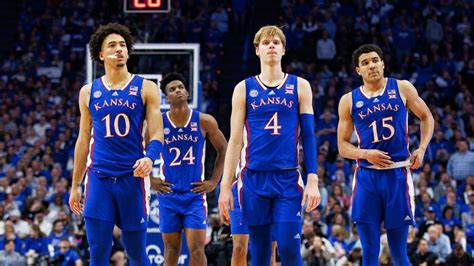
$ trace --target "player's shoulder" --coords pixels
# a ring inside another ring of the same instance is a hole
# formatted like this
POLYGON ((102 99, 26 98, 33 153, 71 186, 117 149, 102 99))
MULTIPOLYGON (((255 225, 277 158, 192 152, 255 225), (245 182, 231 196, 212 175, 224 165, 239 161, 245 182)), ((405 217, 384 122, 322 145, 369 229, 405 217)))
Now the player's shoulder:
POLYGON ((155 89, 159 86, 154 82, 152 81, 147 79, 143 79, 142 88, 145 89, 155 89))
POLYGON ((411 82, 407 80, 395 79, 396 82, 399 89, 400 90, 408 90, 413 89, 415 88, 413 84, 411 82))
POLYGON ((233 93, 234 97, 245 97, 246 91, 246 79, 242 80, 238 83, 237 84, 234 88, 234 89, 233 93))
POLYGON ((352 91, 344 94, 340 99, 339 104, 340 108, 345 108, 349 109, 352 108, 352 91))
POLYGON ((86 96, 90 95, 92 87, 92 82, 91 82, 89 83, 88 83, 81 87, 80 92, 80 96, 86 96))
POLYGON ((199 116, 199 121, 201 125, 213 125, 213 124, 217 125, 217 120, 211 115, 206 113, 200 112, 198 112, 199 116))
POLYGON ((245 91, 246 87, 246 80, 249 78, 245 78, 247 79, 244 79, 237 83, 235 87, 234 86, 234 91, 236 90, 240 90, 244 89, 245 91))
POLYGON ((298 85, 301 85, 310 87, 310 85, 309 81, 304 78, 299 76, 295 76, 297 81, 298 85))

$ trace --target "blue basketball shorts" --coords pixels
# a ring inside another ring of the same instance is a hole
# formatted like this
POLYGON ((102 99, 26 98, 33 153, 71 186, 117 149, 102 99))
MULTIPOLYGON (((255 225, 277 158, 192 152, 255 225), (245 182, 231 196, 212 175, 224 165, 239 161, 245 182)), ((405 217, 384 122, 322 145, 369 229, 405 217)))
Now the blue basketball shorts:
POLYGON ((149 178, 134 177, 133 175, 128 176, 116 177, 105 176, 96 172, 92 169, 87 171, 85 182, 85 191, 84 196, 85 200, 84 207, 84 217, 94 218, 101 220, 113 222, 124 231, 133 231, 147 229, 148 221, 150 194, 150 183, 149 178))
POLYGON ((238 182, 238 195, 242 212, 242 224, 247 225, 263 225, 281 222, 301 222, 302 209, 301 204, 304 187, 303 181, 301 175, 298 170, 294 169, 271 171, 256 171, 248 169, 243 169, 238 182))
POLYGON ((352 220, 356 223, 358 222, 379 224, 384 221, 384 226, 388 229, 397 228, 405 224, 414 225, 414 212, 415 208, 414 195, 414 188, 411 171, 408 167, 397 168, 384 170, 378 170, 361 167, 358 167, 355 172, 355 176, 353 180, 352 209, 352 220))
POLYGON ((184 228, 195 229, 207 229, 207 204, 205 195, 198 194, 191 192, 175 192, 177 191, 167 194, 158 195, 160 222, 159 228, 162 233, 166 233, 181 232, 184 228))

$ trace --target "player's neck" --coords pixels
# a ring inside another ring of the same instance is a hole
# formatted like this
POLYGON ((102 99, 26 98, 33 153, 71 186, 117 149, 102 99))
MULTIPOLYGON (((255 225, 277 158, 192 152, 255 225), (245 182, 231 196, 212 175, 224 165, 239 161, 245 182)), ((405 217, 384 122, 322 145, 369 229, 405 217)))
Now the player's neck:
POLYGON ((385 88, 387 79, 385 78, 383 78, 375 82, 367 83, 369 82, 364 82, 363 87, 363 91, 370 96, 373 96, 378 93, 385 88))
POLYGON ((106 81, 107 82, 112 84, 112 85, 126 81, 131 77, 131 73, 129 73, 127 68, 126 67, 122 67, 124 68, 116 69, 110 68, 106 69, 105 77, 106 81))
POLYGON ((286 74, 282 71, 281 64, 269 65, 261 63, 261 72, 259 75, 259 79, 265 84, 269 86, 273 86, 275 84, 280 84, 284 78, 286 74))
POLYGON ((187 121, 190 115, 191 111, 191 110, 187 104, 186 102, 185 104, 173 105, 170 109, 169 116, 173 123, 178 126, 183 126, 187 121))

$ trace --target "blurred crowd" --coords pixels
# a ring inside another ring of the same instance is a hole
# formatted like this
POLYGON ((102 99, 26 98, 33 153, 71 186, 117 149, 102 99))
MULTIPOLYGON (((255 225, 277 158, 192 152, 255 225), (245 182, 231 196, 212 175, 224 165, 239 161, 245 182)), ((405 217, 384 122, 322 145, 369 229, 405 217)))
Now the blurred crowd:
MULTIPOLYGON (((317 115, 318 171, 322 202, 318 209, 304 216, 301 251, 306 265, 361 265, 361 250, 359 236, 350 219, 350 208, 354 163, 338 156, 336 143, 337 107, 340 97, 362 83, 352 67, 351 54, 355 48, 364 43, 376 43, 384 49, 385 75, 411 81, 428 105, 435 119, 435 133, 426 153, 424 167, 414 172, 416 226, 410 228, 408 248, 412 264, 452 264, 465 262, 471 266, 474 242, 474 117, 472 93, 474 85, 474 52, 472 31, 474 3, 468 0, 410 1, 383 0, 359 1, 281 0, 277 20, 287 36, 287 53, 284 59, 284 71, 305 77, 312 84, 314 108, 317 115)), ((76 265, 87 260, 87 242, 81 217, 72 215, 67 205, 71 178, 73 150, 78 131, 78 92, 85 81, 85 48, 90 36, 100 24, 115 21, 128 25, 139 42, 197 42, 201 44, 200 79, 203 84, 203 111, 215 110, 221 68, 226 56, 222 53, 226 36, 241 31, 252 38, 254 33, 246 25, 251 25, 256 6, 249 1, 173 0, 170 14, 132 15, 122 13, 120 1, 53 1, 34 1, 18 17, 16 41, 0 63, 0 243, 0 261, 43 262, 49 264, 59 260, 64 265, 76 265)), ((211 211, 208 244, 209 263, 217 265, 230 242, 228 230, 211 211)), ((417 119, 410 119, 408 136, 411 149, 418 146, 420 129, 417 119)), ((125 257, 117 230, 111 260, 120 265, 125 257)), ((381 244, 380 265, 391 265, 386 238, 383 234, 381 244)), ((174 71, 180 71, 179 67, 170 63, 174 71)))

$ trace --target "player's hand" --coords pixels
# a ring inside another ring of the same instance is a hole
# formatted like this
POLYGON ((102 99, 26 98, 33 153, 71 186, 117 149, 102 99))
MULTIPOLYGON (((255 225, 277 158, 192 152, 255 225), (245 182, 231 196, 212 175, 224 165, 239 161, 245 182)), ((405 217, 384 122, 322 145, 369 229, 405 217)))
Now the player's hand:
POLYGON ((80 188, 78 187, 74 188, 74 186, 71 190, 69 200, 69 205, 72 211, 77 215, 81 215, 83 211, 83 205, 81 202, 81 195, 80 188))
POLYGON ((205 180, 201 182, 192 182, 191 185, 196 187, 192 188, 194 189, 191 189, 191 192, 196 193, 203 194, 208 193, 212 191, 216 188, 217 184, 217 183, 210 180, 205 180))
POLYGON ((150 175, 150 174, 152 170, 153 164, 152 160, 148 157, 144 157, 138 160, 137 160, 133 167, 135 169, 133 173, 135 175, 133 176, 144 178, 150 175))
POLYGON ((230 224, 230 220, 229 205, 231 210, 234 210, 233 195, 231 189, 223 189, 221 184, 221 189, 218 201, 218 206, 219 210, 220 218, 223 224, 228 225, 230 224))
POLYGON ((423 164, 423 160, 425 152, 425 149, 421 148, 418 148, 418 149, 414 151, 410 159, 410 168, 413 169, 417 169, 423 164))
POLYGON ((313 210, 320 204, 321 198, 319 191, 318 184, 318 176, 315 174, 308 174, 307 182, 306 186, 304 190, 303 196, 301 204, 302 208, 307 202, 306 212, 310 212, 313 210))
POLYGON ((365 151, 365 159, 373 165, 374 165, 381 168, 385 168, 390 166, 394 163, 393 162, 387 152, 382 151, 374 149, 370 149, 365 151))
POLYGON ((160 178, 151 178, 150 180, 150 184, 151 188, 155 190, 158 194, 171 193, 173 192, 171 188, 171 186, 174 184, 165 181, 160 178))

